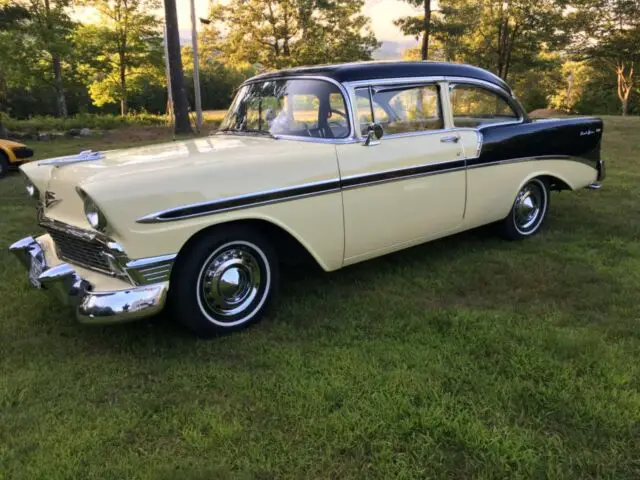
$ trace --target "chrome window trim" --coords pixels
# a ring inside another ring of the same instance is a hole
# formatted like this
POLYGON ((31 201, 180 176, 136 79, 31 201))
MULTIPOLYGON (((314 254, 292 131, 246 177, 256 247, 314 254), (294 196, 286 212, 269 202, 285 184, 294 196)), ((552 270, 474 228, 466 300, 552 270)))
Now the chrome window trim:
POLYGON ((352 136, 337 139, 312 137, 299 137, 291 135, 284 135, 274 134, 273 139, 280 140, 299 141, 312 143, 331 144, 350 144, 357 143, 360 141, 351 137, 352 136))
MULTIPOLYGON (((381 82, 372 80, 352 82, 344 83, 350 87, 350 91, 353 95, 353 100, 357 102, 356 90, 363 88, 374 88, 379 85, 390 87, 396 86, 401 87, 407 87, 412 86, 419 87, 427 85, 433 85, 437 87, 439 111, 444 128, 440 129, 426 130, 422 130, 384 135, 381 140, 384 141, 399 138, 403 138, 427 135, 432 134, 441 134, 450 130, 446 125, 445 110, 443 102, 443 87, 444 77, 407 77, 405 82, 396 83, 393 79, 382 79, 381 82)), ((362 135, 359 126, 354 130, 358 136, 358 142, 362 142, 366 137, 362 135)), ((357 109, 352 114, 354 121, 357 117, 357 109)), ((352 102, 355 106, 357 108, 357 103, 352 102)), ((373 118, 374 123, 376 118, 373 118)))
POLYGON ((436 83, 445 81, 445 77, 441 76, 427 76, 425 77, 407 77, 393 78, 373 79, 345 82, 344 86, 349 89, 353 89, 372 86, 381 85, 381 86, 413 84, 436 83))
POLYGON ((358 138, 354 135, 355 131, 355 124, 352 113, 353 109, 348 91, 343 84, 332 78, 321 75, 302 75, 288 76, 285 75, 264 79, 257 77, 247 80, 241 84, 239 88, 248 85, 258 83, 263 83, 268 81, 289 80, 316 80, 328 82, 338 87, 345 103, 346 113, 349 117, 348 121, 349 131, 346 137, 338 139, 334 139, 307 137, 300 137, 289 135, 273 135, 275 139, 290 140, 300 140, 315 143, 353 143, 358 138))
MULTIPOLYGON (((506 101, 509 106, 513 109, 518 116, 517 120, 501 122, 483 125, 476 127, 479 130, 490 127, 502 125, 512 125, 524 123, 526 117, 521 106, 517 101, 513 93, 489 82, 463 77, 447 77, 446 80, 450 88, 456 85, 474 85, 483 87, 497 94, 506 101)), ((448 101, 451 103, 450 96, 448 101)), ((452 122, 453 120, 453 111, 452 113, 452 122)), ((468 127, 460 127, 463 128, 470 128, 468 127)))
MULTIPOLYGON (((478 86, 494 93, 504 100, 509 106, 518 116, 518 120, 507 120, 503 122, 488 123, 474 127, 478 130, 482 130, 484 128, 493 127, 501 125, 517 125, 524 122, 525 119, 523 113, 520 109, 520 107, 510 100, 513 97, 507 97, 502 93, 504 92, 501 88, 495 89, 486 88, 485 85, 477 85, 470 82, 449 80, 448 85, 449 104, 451 104, 451 91, 458 85, 467 85, 478 86)), ((453 110, 451 110, 451 120, 453 122, 453 127, 455 128, 455 117, 453 114, 453 110)), ((459 127, 462 128, 474 128, 472 127, 459 127)))

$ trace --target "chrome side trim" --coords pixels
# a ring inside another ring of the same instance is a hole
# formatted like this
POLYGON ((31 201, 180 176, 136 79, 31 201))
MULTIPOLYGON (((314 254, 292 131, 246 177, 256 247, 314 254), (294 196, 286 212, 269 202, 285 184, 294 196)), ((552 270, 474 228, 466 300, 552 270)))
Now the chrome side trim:
POLYGON ((493 161, 487 161, 480 163, 474 163, 472 158, 467 167, 469 169, 471 169, 503 165, 514 163, 549 160, 565 160, 576 161, 582 163, 586 163, 581 158, 565 155, 545 155, 543 156, 539 156, 523 157, 508 159, 493 161))
POLYGON ((167 221, 181 220, 206 215, 225 212, 297 199, 306 198, 322 194, 340 192, 340 180, 336 178, 329 180, 305 184, 297 186, 229 197, 211 201, 187 205, 152 213, 136 220, 137 223, 157 223, 167 221))
MULTIPOLYGON (((420 165, 406 168, 385 171, 368 174, 356 175, 328 181, 249 194, 179 207, 152 213, 137 220, 138 223, 157 223, 180 220, 271 204, 325 194, 341 192, 341 191, 384 183, 453 172, 462 170, 496 166, 505 164, 541 160, 568 160, 586 163, 582 158, 558 155, 525 157, 504 160, 479 162, 479 156, 420 165), (194 213, 191 209, 198 209, 194 213)), ((481 148, 482 137, 477 148, 481 148)))
POLYGON ((144 258, 127 262, 125 266, 127 273, 134 282, 139 285, 146 285, 160 282, 169 281, 173 265, 177 254, 170 254, 161 256, 144 258))
POLYGON ((397 171, 385 172, 347 177, 343 180, 343 190, 348 190, 352 189, 378 185, 397 181, 410 180, 429 176, 462 171, 466 169, 464 160, 456 160, 414 167, 397 171))

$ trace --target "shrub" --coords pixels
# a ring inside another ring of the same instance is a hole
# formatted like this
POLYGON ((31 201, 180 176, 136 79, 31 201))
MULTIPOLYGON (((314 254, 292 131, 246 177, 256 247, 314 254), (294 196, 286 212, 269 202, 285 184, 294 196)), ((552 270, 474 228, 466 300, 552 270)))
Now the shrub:
POLYGON ((4 125, 11 131, 30 133, 53 131, 67 131, 71 129, 88 128, 102 130, 109 130, 125 126, 138 125, 148 126, 159 125, 164 125, 168 123, 168 117, 164 115, 158 115, 142 112, 124 116, 100 114, 80 114, 65 118, 60 118, 49 116, 35 116, 28 119, 21 120, 8 117, 3 118, 4 125))

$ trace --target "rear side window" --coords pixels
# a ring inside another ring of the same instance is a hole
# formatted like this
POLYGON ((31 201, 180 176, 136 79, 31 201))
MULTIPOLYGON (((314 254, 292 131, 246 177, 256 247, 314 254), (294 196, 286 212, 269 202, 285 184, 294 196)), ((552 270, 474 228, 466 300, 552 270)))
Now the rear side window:
POLYGON ((358 101, 358 114, 362 132, 372 120, 371 115, 372 105, 375 122, 380 124, 383 128, 385 135, 436 130, 444 128, 442 113, 439 95, 439 88, 435 85, 413 85, 411 86, 403 86, 375 87, 371 89, 371 98, 369 98, 369 89, 359 89, 356 93, 358 101))
POLYGON ((519 120, 519 116, 504 98, 497 94, 487 89, 478 86, 470 85, 451 85, 450 89, 450 93, 454 125, 457 127, 475 127, 492 124, 519 120))

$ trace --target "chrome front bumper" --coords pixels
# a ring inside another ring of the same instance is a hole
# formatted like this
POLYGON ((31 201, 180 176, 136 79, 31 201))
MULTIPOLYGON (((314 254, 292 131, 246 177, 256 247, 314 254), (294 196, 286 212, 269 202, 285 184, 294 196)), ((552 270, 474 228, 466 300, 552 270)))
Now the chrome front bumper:
POLYGON ((34 286, 52 292, 66 305, 75 307, 78 321, 88 324, 109 324, 133 321, 156 314, 162 310, 166 302, 168 290, 168 282, 164 282, 112 291, 94 291, 94 285, 82 278, 70 264, 64 263, 54 266, 48 266, 44 250, 37 240, 29 236, 18 241, 9 248, 26 268, 29 273, 29 278, 34 286))

